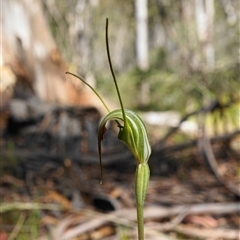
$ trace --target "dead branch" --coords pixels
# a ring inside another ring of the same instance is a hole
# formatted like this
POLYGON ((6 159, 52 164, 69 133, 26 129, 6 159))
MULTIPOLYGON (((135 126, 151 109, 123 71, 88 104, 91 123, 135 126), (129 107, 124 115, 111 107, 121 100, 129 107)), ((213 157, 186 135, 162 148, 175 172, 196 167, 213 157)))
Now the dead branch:
MULTIPOLYGON (((166 135, 154 145, 154 149, 161 149, 164 144, 165 141, 173 134, 177 131, 182 123, 192 116, 196 116, 199 114, 203 113, 207 113, 215 111, 219 109, 221 110, 219 111, 223 111, 223 109, 229 108, 231 105, 239 101, 239 99, 231 99, 230 101, 224 104, 220 102, 217 100, 212 101, 208 106, 204 107, 187 114, 184 116, 182 118, 179 122, 177 126, 170 129, 166 135)), ((193 146, 194 144, 194 140, 190 145, 193 146)))
POLYGON ((147 207, 145 210, 145 218, 148 219, 157 219, 161 218, 174 216, 184 212, 186 216, 190 214, 207 214, 205 213, 212 214, 224 214, 235 213, 240 212, 239 203, 208 203, 206 204, 202 204, 186 205, 170 207, 161 207, 157 206, 147 207))
MULTIPOLYGON (((11 156, 15 158, 24 160, 25 159, 44 159, 45 162, 50 159, 50 160, 61 163, 67 158, 71 159, 74 162, 80 162, 84 164, 97 164, 99 163, 99 159, 97 153, 95 154, 86 154, 84 155, 74 154, 67 153, 69 154, 52 154, 48 152, 43 150, 32 152, 32 151, 16 149, 12 153, 11 151, 11 156)), ((113 153, 108 154, 104 154, 104 165, 108 165, 109 164, 114 163, 120 160, 122 161, 131 158, 131 153, 128 151, 123 151, 123 149, 121 149, 121 151, 113 153)), ((4 157, 8 157, 9 154, 7 150, 3 150, 1 154, 3 158, 4 157)))
MULTIPOLYGON (((210 139, 208 138, 207 133, 205 127, 205 116, 203 116, 202 122, 200 127, 202 132, 202 136, 199 138, 198 142, 198 146, 199 150, 203 157, 209 165, 214 175, 219 182, 227 189, 234 194, 239 197, 240 197, 240 191, 237 187, 232 184, 227 182, 220 173, 219 170, 218 164, 213 151, 210 139)), ((240 132, 240 130, 237 131, 240 132)))
MULTIPOLYGON (((178 144, 171 146, 167 146, 163 144, 161 145, 155 145, 153 148, 153 150, 158 152, 162 151, 167 152, 181 151, 185 149, 191 148, 192 147, 197 146, 198 140, 191 140, 193 141, 186 142, 179 144, 178 144)), ((213 144, 217 142, 225 141, 229 141, 234 138, 238 135, 240 134, 240 130, 239 130, 234 131, 234 132, 218 136, 213 137, 209 139, 210 143, 213 144)))

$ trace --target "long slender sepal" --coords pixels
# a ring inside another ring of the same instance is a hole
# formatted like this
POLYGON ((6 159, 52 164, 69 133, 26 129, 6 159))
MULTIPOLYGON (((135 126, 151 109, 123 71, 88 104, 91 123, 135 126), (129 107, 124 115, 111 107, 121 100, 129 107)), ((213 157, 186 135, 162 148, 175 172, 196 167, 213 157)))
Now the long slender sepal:
POLYGON ((72 73, 68 72, 65 73, 73 76, 77 78, 90 88, 96 95, 100 100, 108 112, 110 112, 109 108, 107 106, 100 95, 98 93, 95 89, 82 78, 72 73))
POLYGON ((123 115, 124 122, 125 122, 126 116, 124 110, 124 108, 120 93, 116 79, 112 65, 110 54, 109 46, 108 35, 108 17, 106 20, 106 47, 108 60, 111 72, 113 78, 117 93, 119 100, 123 115))

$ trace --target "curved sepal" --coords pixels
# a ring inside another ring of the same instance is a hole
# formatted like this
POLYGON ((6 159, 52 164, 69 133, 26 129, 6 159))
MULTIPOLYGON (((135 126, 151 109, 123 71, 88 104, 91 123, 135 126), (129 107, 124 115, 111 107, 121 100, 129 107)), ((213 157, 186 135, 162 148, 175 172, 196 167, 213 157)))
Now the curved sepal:
POLYGON ((107 121, 113 120, 117 121, 118 124, 121 132, 121 127, 118 120, 123 121, 122 112, 122 110, 120 109, 117 110, 115 110, 109 113, 104 117, 100 123, 98 130, 98 149, 100 164, 100 171, 101 177, 100 184, 102 184, 102 178, 103 174, 102 165, 101 146, 101 142, 105 133, 107 130, 105 124, 106 126, 107 121))

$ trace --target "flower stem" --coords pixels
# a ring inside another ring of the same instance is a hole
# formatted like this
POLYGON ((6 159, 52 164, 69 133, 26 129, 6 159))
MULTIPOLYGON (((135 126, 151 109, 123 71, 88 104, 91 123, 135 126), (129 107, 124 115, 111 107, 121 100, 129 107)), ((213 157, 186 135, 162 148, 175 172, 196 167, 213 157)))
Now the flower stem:
POLYGON ((148 184, 149 181, 150 171, 149 167, 147 163, 141 163, 143 164, 138 164, 136 172, 135 189, 136 198, 137 212, 138 232, 138 239, 140 240, 144 240, 144 217, 143 213, 144 205, 145 198, 148 184))

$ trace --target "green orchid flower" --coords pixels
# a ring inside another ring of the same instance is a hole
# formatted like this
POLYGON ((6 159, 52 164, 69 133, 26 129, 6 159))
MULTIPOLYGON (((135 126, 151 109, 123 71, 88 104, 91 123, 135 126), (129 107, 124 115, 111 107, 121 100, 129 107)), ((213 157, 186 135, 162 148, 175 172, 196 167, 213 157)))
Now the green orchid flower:
POLYGON ((118 86, 112 66, 109 48, 108 37, 108 18, 106 21, 106 46, 108 59, 110 68, 113 78, 119 100, 121 108, 113 111, 110 111, 105 103, 101 97, 96 91, 93 87, 80 77, 72 73, 68 72, 66 73, 74 76, 78 78, 88 86, 98 97, 105 107, 108 112, 108 114, 104 117, 100 123, 98 133, 98 148, 100 164, 101 182, 102 183, 103 174, 102 165, 101 142, 107 129, 106 128, 106 123, 112 120, 116 122, 119 128, 118 139, 124 142, 128 147, 137 161, 136 177, 135 182, 135 190, 137 211, 138 231, 138 240, 144 240, 144 222, 143 211, 145 198, 150 175, 150 169, 149 171, 148 161, 151 154, 151 149, 145 125, 141 119, 137 114, 130 110, 124 109, 123 104, 118 86))

